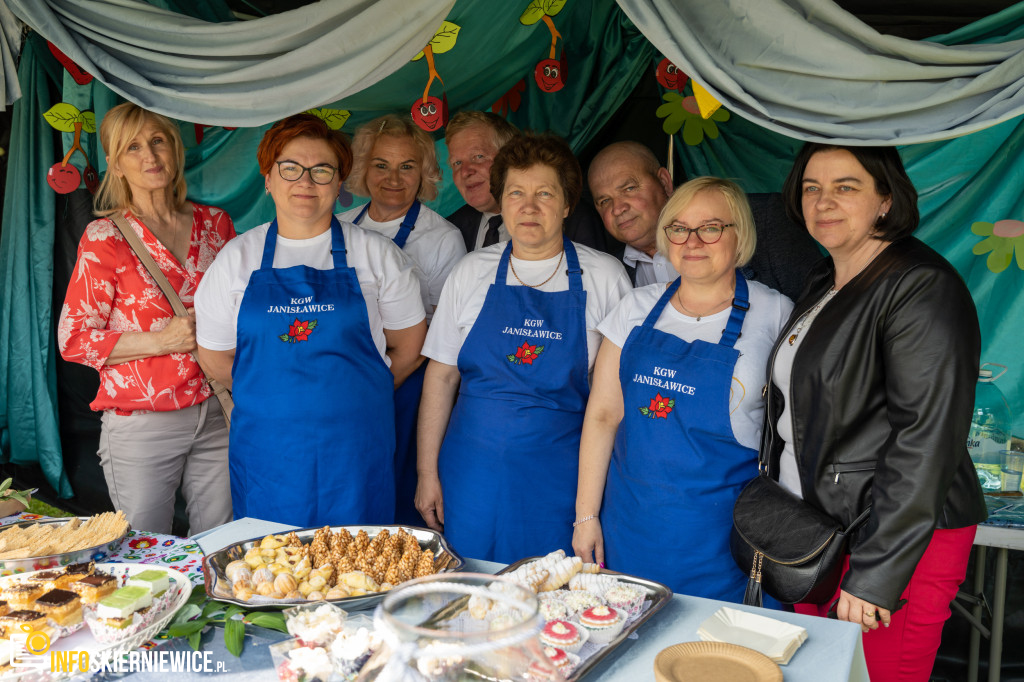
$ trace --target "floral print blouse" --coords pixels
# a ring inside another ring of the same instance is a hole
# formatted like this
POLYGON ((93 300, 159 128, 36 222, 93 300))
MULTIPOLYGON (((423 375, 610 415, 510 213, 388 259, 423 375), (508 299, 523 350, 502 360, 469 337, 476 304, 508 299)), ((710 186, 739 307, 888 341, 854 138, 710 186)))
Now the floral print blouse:
MULTIPOLYGON (((162 330, 174 315, 172 307, 110 218, 102 218, 88 224, 79 245, 77 259, 58 322, 57 337, 59 351, 65 360, 95 367, 100 372, 100 388, 91 408, 96 411, 113 410, 119 414, 183 409, 202 402, 212 394, 200 368, 191 353, 174 353, 111 365, 104 364, 124 331, 154 332, 162 330)), ((140 220, 129 212, 126 217, 187 308, 191 307, 195 290, 218 252, 236 234, 230 216, 218 208, 193 203, 193 221, 188 255, 183 266, 140 220)))

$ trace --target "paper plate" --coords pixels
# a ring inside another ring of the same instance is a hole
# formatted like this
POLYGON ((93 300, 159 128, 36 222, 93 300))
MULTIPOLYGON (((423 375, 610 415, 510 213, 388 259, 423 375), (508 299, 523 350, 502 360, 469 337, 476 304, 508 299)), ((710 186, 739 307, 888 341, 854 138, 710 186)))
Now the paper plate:
POLYGON ((781 665, 786 665, 808 636, 805 628, 764 616, 728 607, 722 607, 700 625, 697 632, 702 641, 731 643, 752 649, 761 653, 781 665))
POLYGON ((686 642, 666 648, 657 655, 654 662, 655 679, 659 682, 782 682, 783 674, 779 666, 762 654, 741 646, 717 642, 686 642))

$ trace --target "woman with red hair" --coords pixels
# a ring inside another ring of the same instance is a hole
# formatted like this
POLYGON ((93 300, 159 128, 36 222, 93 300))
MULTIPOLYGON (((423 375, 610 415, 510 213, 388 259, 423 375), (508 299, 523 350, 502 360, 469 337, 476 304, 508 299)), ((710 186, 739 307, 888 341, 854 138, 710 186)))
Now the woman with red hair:
POLYGON ((352 152, 347 139, 313 115, 299 114, 280 121, 266 133, 256 153, 267 191, 276 205, 276 220, 252 229, 229 243, 214 262, 196 296, 199 355, 215 377, 232 387, 235 399, 229 453, 234 517, 253 516, 299 526, 391 523, 394 512, 394 389, 422 362, 420 352, 426 330, 425 315, 413 264, 391 240, 348 223, 340 223, 333 215, 339 187, 352 168, 352 152))

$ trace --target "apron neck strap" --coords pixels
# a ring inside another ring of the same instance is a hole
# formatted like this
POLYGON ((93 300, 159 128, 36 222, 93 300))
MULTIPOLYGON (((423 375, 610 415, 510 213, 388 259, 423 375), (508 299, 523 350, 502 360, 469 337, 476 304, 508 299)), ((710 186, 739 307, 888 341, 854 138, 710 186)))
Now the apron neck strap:
POLYGON ((336 217, 332 215, 331 220, 331 248, 335 269, 347 267, 346 245, 343 232, 340 223, 336 217))
MULTIPOLYGON (((739 338, 744 318, 749 308, 748 284, 742 274, 737 268, 736 273, 736 287, 730 317, 719 344, 732 349, 739 338)), ((646 318, 643 324, 646 327, 652 327, 659 318, 666 306, 680 286, 681 278, 677 277, 666 289, 646 318)))
MULTIPOLYGON (((567 273, 569 281, 569 290, 576 291, 583 291, 582 276, 582 270, 575 247, 569 239, 563 235, 563 246, 567 268, 567 273)), ((508 269, 512 251, 513 241, 509 240, 502 254, 496 274, 495 284, 506 285, 508 269)))
POLYGON ((682 279, 678 277, 668 285, 665 291, 656 303, 644 321, 643 326, 652 328, 661 315, 666 306, 679 287, 682 279))
MULTIPOLYGON (((331 246, 334 268, 343 268, 347 267, 346 249, 344 237, 339 220, 332 215, 331 220, 331 246)), ((261 264, 261 269, 272 269, 277 237, 278 236, 277 219, 275 218, 271 223, 265 239, 261 264)))
POLYGON ((278 235, 277 222, 276 217, 271 223, 266 236, 263 250, 263 254, 261 264, 261 269, 267 270, 272 268, 277 236, 278 235))
MULTIPOLYGON (((414 200, 412 205, 403 218, 399 230, 393 240, 399 248, 404 248, 406 242, 410 233, 414 228, 420 212, 421 204, 420 200, 414 200)), ((369 207, 372 202, 368 202, 362 209, 353 222, 359 225, 367 214, 369 207)))
POLYGON ((736 288, 731 312, 728 323, 723 333, 720 344, 732 348, 740 337, 743 320, 749 308, 749 299, 747 281, 738 268, 735 273, 736 279, 736 288))

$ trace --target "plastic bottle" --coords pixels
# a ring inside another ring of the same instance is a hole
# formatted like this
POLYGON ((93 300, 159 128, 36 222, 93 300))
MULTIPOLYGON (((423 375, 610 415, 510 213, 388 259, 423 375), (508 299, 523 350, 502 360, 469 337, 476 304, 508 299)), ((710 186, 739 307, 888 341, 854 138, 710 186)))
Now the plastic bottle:
POLYGON ((980 370, 975 398, 975 406, 967 446, 982 487, 986 491, 997 491, 1001 489, 1000 473, 1001 455, 1008 450, 1012 423, 1012 415, 1008 404, 1000 389, 993 383, 1008 370, 1005 366, 994 363, 983 363, 980 370), (1002 371, 995 375, 986 366, 1001 367, 1002 371))

